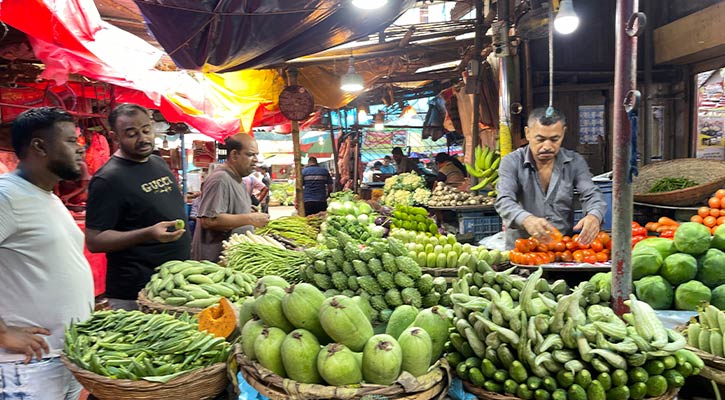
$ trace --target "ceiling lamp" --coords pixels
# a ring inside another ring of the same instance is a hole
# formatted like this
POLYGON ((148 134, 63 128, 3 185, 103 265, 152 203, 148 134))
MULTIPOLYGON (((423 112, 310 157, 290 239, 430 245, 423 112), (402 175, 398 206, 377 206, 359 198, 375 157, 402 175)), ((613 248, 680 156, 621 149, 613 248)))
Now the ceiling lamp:
POLYGON ((370 117, 370 113, 369 106, 365 105, 359 105, 357 108, 357 112, 358 122, 361 123, 366 123, 370 117))
POLYGON ((357 73, 354 67, 354 58, 351 56, 349 59, 349 65, 348 72, 342 76, 341 80, 341 84, 340 88, 344 91, 349 92, 356 92, 361 91, 364 87, 364 81, 362 77, 357 73))
POLYGON ((387 0, 352 0, 352 4, 357 7, 363 9, 370 10, 380 8, 387 4, 387 0))
POLYGON ((556 17, 554 21, 554 26, 557 31, 562 34, 569 34, 575 31, 579 24, 579 18, 573 8, 573 0, 562 0, 556 17))

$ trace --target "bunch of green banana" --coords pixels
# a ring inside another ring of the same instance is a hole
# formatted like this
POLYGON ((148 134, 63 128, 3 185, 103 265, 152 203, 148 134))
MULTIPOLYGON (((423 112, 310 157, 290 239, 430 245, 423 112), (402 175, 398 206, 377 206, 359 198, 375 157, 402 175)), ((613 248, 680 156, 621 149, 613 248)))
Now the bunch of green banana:
POLYGON ((486 146, 480 146, 475 148, 475 160, 473 166, 467 163, 465 164, 467 170, 470 175, 479 179, 479 183, 471 188, 472 191, 479 190, 484 188, 489 185, 495 186, 498 179, 498 169, 501 159, 495 151, 486 146))
POLYGON ((221 297, 225 297, 231 301, 236 302, 243 298, 252 294, 257 279, 254 275, 223 267, 208 261, 175 261, 167 262, 156 268, 156 272, 146 286, 146 296, 152 301, 173 306, 180 306, 196 308, 205 308, 218 302, 221 297))
POLYGON ((231 347, 225 340, 203 331, 199 331, 196 319, 185 313, 176 318, 168 314, 147 314, 137 311, 97 311, 86 321, 71 325, 65 332, 65 354, 70 360, 83 369, 114 379, 148 380, 158 382, 165 382, 185 372, 217 363, 226 361, 231 347))

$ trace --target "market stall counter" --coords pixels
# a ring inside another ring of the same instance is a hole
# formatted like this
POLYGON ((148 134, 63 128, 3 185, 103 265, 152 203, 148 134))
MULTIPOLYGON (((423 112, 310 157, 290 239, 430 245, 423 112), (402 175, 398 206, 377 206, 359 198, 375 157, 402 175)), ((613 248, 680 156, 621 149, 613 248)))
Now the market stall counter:
POLYGON ((500 217, 496 212, 492 203, 488 205, 450 206, 442 207, 428 207, 435 215, 436 219, 440 227, 444 223, 450 224, 457 227, 460 234, 472 233, 476 242, 484 238, 500 232, 502 228, 502 222, 500 217))

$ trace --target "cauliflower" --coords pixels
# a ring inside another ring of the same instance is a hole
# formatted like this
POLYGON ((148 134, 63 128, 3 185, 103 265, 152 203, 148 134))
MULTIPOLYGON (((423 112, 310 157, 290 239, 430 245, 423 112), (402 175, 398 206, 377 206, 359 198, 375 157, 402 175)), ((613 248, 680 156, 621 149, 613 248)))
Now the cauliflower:
POLYGON ((407 190, 412 191, 418 188, 425 187, 425 181, 419 176, 415 172, 409 173, 401 174, 403 188, 407 190))
POLYGON ((418 188, 413 192, 412 199, 414 203, 420 205, 424 205, 428 204, 428 202, 431 196, 431 192, 427 189, 423 188, 418 188))
POLYGON ((398 190, 394 192, 394 199, 395 205, 411 205, 411 202, 412 194, 410 191, 406 190, 398 190))
POLYGON ((396 187, 399 183, 399 177, 397 174, 386 179, 384 185, 384 193, 387 194, 396 187))

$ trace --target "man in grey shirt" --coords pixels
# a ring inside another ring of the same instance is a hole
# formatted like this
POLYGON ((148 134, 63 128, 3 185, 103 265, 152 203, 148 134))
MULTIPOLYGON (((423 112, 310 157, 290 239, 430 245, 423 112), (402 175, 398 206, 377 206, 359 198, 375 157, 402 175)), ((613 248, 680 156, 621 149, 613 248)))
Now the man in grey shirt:
POLYGON ((593 182, 587 163, 581 155, 573 151, 561 148, 566 128, 566 117, 556 109, 548 116, 546 108, 539 108, 532 111, 528 118, 528 125, 525 129, 528 145, 513 152, 502 159, 499 170, 499 177, 497 187, 498 195, 495 205, 496 210, 501 217, 506 230, 506 249, 512 249, 516 239, 531 236, 543 238, 555 228, 565 235, 571 234, 572 230, 581 230, 578 241, 583 244, 589 244, 596 238, 608 206, 599 189, 593 182), (580 198, 585 216, 575 225, 573 219, 573 193, 575 189, 580 193, 580 198))
POLYGON ((228 138, 225 143, 227 150, 227 161, 222 167, 218 168, 204 180, 197 217, 197 223, 192 243, 191 255, 193 259, 217 262, 222 251, 222 242, 230 237, 234 233, 243 233, 256 227, 264 227, 269 221, 269 215, 264 213, 252 212, 251 197, 242 183, 242 178, 250 174, 254 171, 258 153, 257 143, 252 136, 245 134, 238 134, 228 138))

